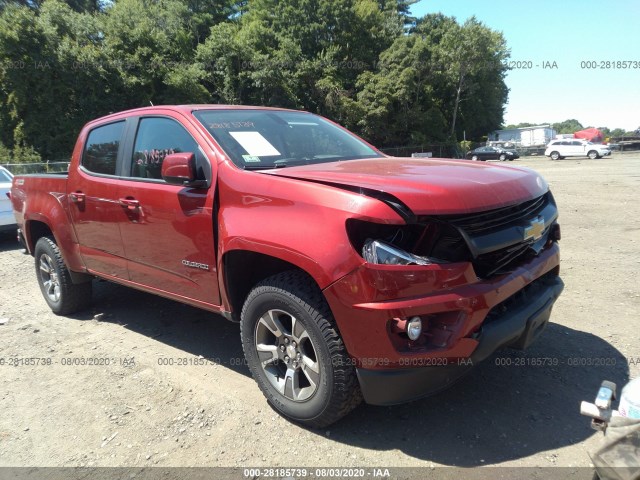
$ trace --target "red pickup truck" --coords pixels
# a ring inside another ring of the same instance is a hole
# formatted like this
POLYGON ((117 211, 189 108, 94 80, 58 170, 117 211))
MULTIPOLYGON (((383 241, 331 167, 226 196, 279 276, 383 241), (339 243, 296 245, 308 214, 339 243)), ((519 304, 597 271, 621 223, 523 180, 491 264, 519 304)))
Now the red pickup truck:
POLYGON ((311 113, 279 109, 210 105, 149 107, 115 114, 88 123, 79 134, 67 175, 23 175, 14 178, 11 195, 20 240, 35 258, 37 278, 47 304, 60 316, 88 307, 94 277, 98 277, 209 310, 240 323, 241 342, 250 371, 269 402, 283 415, 308 426, 323 427, 346 415, 363 399, 370 404, 387 405, 410 401, 447 387, 500 347, 526 348, 547 324, 553 304, 564 287, 559 275, 559 228, 555 201, 544 179, 529 169, 459 160, 391 158, 339 126, 311 113))

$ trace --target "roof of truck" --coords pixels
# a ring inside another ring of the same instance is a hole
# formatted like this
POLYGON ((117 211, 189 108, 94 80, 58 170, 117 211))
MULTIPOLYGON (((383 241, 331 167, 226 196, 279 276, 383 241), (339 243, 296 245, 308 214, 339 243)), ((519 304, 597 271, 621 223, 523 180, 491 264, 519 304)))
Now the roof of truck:
POLYGON ((237 110, 246 109, 257 110, 255 109, 264 110, 295 111, 295 110, 273 107, 238 105, 206 104, 192 104, 188 105, 154 105, 121 111, 119 112, 115 112, 93 120, 87 123, 101 122, 110 118, 130 115, 135 114, 143 114, 156 111, 165 110, 180 112, 184 114, 189 114, 194 111, 199 110, 211 110, 215 109, 220 110, 237 110))

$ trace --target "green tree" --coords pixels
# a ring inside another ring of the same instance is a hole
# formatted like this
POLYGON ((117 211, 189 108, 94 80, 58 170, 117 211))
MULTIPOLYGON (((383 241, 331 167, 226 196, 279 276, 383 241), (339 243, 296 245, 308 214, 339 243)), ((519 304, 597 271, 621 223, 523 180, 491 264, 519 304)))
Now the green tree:
POLYGON ((114 97, 109 98, 105 93, 112 91, 118 80, 105 69, 106 60, 100 47, 100 29, 95 15, 75 12, 68 5, 57 0, 47 0, 37 13, 25 7, 8 6, 0 15, 0 55, 7 60, 0 68, 0 84, 4 93, 0 96, 0 109, 1 141, 10 148, 28 148, 32 146, 46 158, 54 160, 68 158, 79 129, 86 121, 113 108, 114 97))
POLYGON ((451 24, 434 50, 443 75, 452 89, 454 101, 451 110, 450 136, 454 139, 459 116, 465 116, 466 123, 475 130, 486 127, 491 123, 502 124, 503 108, 509 93, 504 81, 507 70, 505 61, 510 57, 504 38, 500 32, 492 31, 472 16, 463 25, 451 24), (479 121, 482 117, 492 119, 487 122, 479 121))
POLYGON ((575 119, 570 119, 563 122, 555 123, 551 126, 556 130, 558 134, 571 134, 584 129, 583 125, 579 121, 575 119))
POLYGON ((438 86, 431 81, 434 77, 433 46, 428 40, 419 35, 411 35, 398 37, 392 46, 381 54, 377 72, 365 72, 359 77, 357 99, 348 111, 352 113, 347 123, 353 128, 361 132, 367 139, 380 146, 396 146, 409 143, 416 144, 432 141, 443 141, 446 137, 446 121, 441 109, 441 104, 435 92, 438 86))
POLYGON ((449 141, 466 133, 468 138, 477 138, 501 124, 506 95, 503 61, 508 55, 503 37, 472 18, 461 26, 454 18, 438 15, 412 19, 409 9, 414 0, 152 0, 0 0, 0 54, 5 61, 0 66, 0 142, 23 158, 32 158, 30 147, 49 160, 68 158, 79 128, 87 121, 114 111, 153 104, 215 102, 280 106, 312 110, 345 124, 382 146, 449 141))
MULTIPOLYGON (((65 3, 71 8, 77 12, 86 12, 91 13, 99 11, 107 2, 107 0, 65 0, 65 3)), ((35 11, 39 9, 43 4, 43 0, 0 0, 0 11, 6 7, 11 5, 16 6, 22 6, 27 7, 35 11)))
POLYGON ((8 148, 2 143, 0 141, 0 163, 11 163, 12 159, 12 151, 8 148))
POLYGON ((403 32, 404 18, 402 5, 409 2, 377 2, 373 0, 255 0, 249 4, 248 12, 242 15, 237 26, 220 24, 213 28, 207 41, 198 48, 197 59, 202 62, 207 70, 205 84, 217 98, 246 103, 257 103, 302 108, 331 115, 339 120, 342 113, 342 99, 352 95, 359 75, 373 66, 381 53, 403 32))
POLYGON ((451 141, 457 134, 460 138, 465 130, 468 138, 477 138, 498 127, 503 122, 503 108, 508 92, 504 80, 504 60, 509 54, 501 34, 492 31, 472 18, 461 26, 452 18, 439 14, 420 18, 409 35, 397 37, 391 47, 381 54, 377 70, 373 72, 365 72, 359 77, 357 99, 349 110, 352 116, 347 123, 375 143, 383 146, 451 141))
POLYGON ((115 69, 124 89, 124 102, 129 106, 147 106, 151 103, 194 103, 206 101, 209 96, 207 90, 199 83, 204 73, 194 61, 193 37, 194 31, 190 22, 193 17, 187 5, 179 0, 161 0, 150 2, 143 0, 120 0, 107 9, 103 24, 104 32, 104 50, 111 68, 115 69))

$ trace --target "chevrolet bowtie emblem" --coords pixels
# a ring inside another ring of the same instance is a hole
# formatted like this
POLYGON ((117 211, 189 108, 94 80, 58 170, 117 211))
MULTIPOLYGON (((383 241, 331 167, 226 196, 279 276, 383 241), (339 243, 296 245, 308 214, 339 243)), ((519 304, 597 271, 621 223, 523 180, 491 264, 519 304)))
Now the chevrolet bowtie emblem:
POLYGON ((542 235, 545 229, 545 225, 544 221, 542 217, 538 217, 531 221, 530 225, 524 229, 524 240, 534 239, 534 241, 539 239, 542 235))

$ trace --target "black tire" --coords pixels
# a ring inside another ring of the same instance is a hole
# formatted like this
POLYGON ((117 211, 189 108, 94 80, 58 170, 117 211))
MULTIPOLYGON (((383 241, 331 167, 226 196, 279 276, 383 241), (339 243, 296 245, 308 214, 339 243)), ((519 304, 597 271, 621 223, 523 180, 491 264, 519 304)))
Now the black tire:
POLYGON ((507 156, 505 154, 501 154, 499 158, 500 161, 505 161, 507 160, 507 156))
POLYGON ((247 297, 241 313, 241 336, 244 353, 250 370, 260 389, 274 409, 284 416, 303 425, 316 428, 326 427, 348 414, 361 402, 362 397, 354 367, 337 329, 330 309, 317 285, 304 272, 288 271, 271 277, 257 284, 247 297), (298 363, 291 361, 295 354, 298 363), (310 361, 314 367, 307 367, 310 361), (294 382, 299 391, 295 392, 294 382))
POLYGON ((471 157, 471 160, 476 161, 478 160, 478 156, 474 155, 471 157))
POLYGON ((550 158, 553 160, 557 160, 562 158, 559 153, 560 152, 554 151, 550 153, 550 158))
POLYGON ((65 264, 59 248, 52 237, 41 237, 36 244, 34 254, 37 280, 44 298, 53 312, 58 315, 67 315, 87 308, 91 302, 92 288, 92 282, 77 284, 73 283, 68 269, 65 264))
POLYGON ((600 158, 600 156, 597 151, 593 150, 591 151, 589 151, 587 156, 592 160, 600 158))

